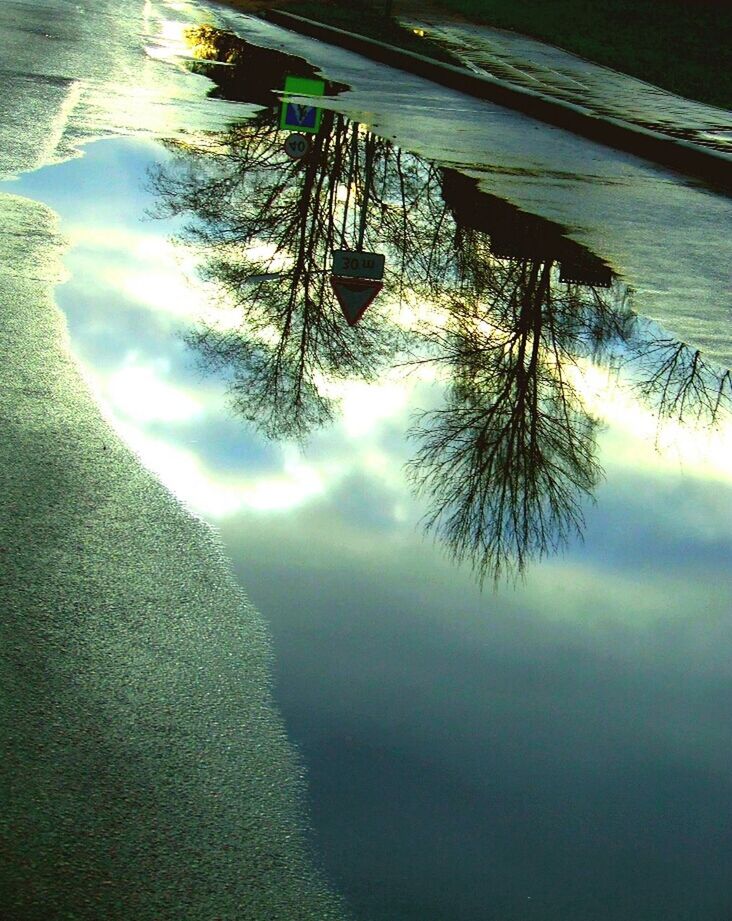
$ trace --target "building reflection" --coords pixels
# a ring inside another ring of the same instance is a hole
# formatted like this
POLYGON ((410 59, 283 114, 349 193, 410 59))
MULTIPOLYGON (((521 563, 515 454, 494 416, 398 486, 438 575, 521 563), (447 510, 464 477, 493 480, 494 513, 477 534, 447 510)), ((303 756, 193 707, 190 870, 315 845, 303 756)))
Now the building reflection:
POLYGON ((410 154, 341 115, 327 110, 308 156, 293 162, 283 153, 277 115, 279 102, 268 80, 288 67, 281 61, 259 70, 264 85, 251 86, 251 69, 244 97, 265 106, 253 120, 233 127, 226 134, 172 146, 173 163, 153 175, 161 215, 184 215, 188 221, 182 239, 197 251, 205 278, 214 281, 240 319, 236 328, 201 327, 190 338, 207 367, 229 371, 234 409, 268 438, 302 438, 334 419, 335 408, 323 385, 341 379, 372 381, 396 363, 432 364, 446 381, 444 404, 417 417, 409 433, 416 450, 407 470, 414 489, 428 499, 427 527, 440 537, 456 560, 470 562, 481 582, 523 573, 529 563, 559 549, 583 529, 583 509, 603 476, 596 454, 598 425, 576 388, 576 372, 586 361, 617 370, 659 418, 716 424, 729 412, 732 392, 731 372, 715 369, 700 352, 664 336, 632 312, 627 291, 600 259, 565 236, 560 228, 479 190, 475 181, 410 154), (388 307, 373 305, 356 328, 345 325, 329 283, 330 253, 342 249, 369 248, 386 254, 385 288, 391 301, 430 304, 438 310, 422 311, 407 329, 388 307))

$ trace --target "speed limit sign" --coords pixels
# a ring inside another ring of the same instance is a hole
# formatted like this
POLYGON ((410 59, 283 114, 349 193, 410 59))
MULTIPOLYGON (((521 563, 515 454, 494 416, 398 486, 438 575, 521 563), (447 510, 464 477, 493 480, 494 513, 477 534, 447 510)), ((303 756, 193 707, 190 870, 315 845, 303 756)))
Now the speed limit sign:
POLYGON ((306 135, 299 133, 292 133, 286 139, 284 143, 284 149, 287 155, 293 159, 298 159, 306 155, 310 148, 310 143, 309 139, 306 135))

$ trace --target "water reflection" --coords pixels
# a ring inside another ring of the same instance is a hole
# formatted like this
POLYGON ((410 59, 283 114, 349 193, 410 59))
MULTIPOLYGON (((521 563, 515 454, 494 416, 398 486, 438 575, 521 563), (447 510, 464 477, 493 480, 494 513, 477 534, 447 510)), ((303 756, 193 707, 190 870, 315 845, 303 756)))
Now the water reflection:
POLYGON ((660 421, 675 420, 681 423, 689 421, 699 422, 714 428, 729 411, 732 404, 732 379, 730 369, 721 369, 707 360, 699 349, 695 349, 684 343, 659 334, 651 334, 644 340, 642 348, 638 348, 632 358, 636 366, 638 379, 634 386, 636 393, 652 406, 660 421))
MULTIPOLYGON (((214 282, 241 319, 237 327, 201 326, 190 338, 208 369, 229 371, 234 409, 269 438, 304 438, 333 419, 335 407, 326 385, 333 380, 373 380, 394 364, 432 367, 445 385, 443 406, 421 413, 409 432, 416 450, 407 467, 414 489, 429 499, 425 527, 439 536, 457 561, 469 561, 481 582, 523 573, 530 562, 563 548, 571 536, 583 531, 583 509, 604 475, 595 455, 598 420, 588 409, 575 383, 587 361, 616 371, 659 418, 716 424, 729 409, 732 389, 729 371, 717 371, 698 351, 670 339, 631 310, 629 293, 601 260, 563 235, 560 228, 479 191, 474 182, 404 151, 342 115, 327 111, 308 155, 293 163, 283 152, 277 117, 279 98, 258 84, 245 92, 265 107, 253 121, 195 142, 169 144, 175 160, 152 176, 160 216, 186 216, 188 223, 180 239, 196 250, 205 279, 214 282), (391 301, 370 308, 358 328, 345 326, 328 281, 333 249, 372 249, 387 254, 385 286, 391 301)), ((292 62, 278 59, 259 71, 264 83, 283 76, 292 62)))
POLYGON ((336 226, 337 199, 345 177, 346 151, 358 137, 357 128, 326 112, 321 132, 314 137, 311 152, 304 162, 290 162, 281 151, 281 135, 275 122, 240 127, 202 147, 178 147, 177 166, 156 172, 154 180, 160 199, 159 215, 194 215, 182 237, 203 255, 203 276, 218 283, 243 318, 235 331, 204 327, 193 339, 210 367, 231 366, 234 370, 232 396, 237 410, 270 437, 303 437, 332 418, 332 403, 320 386, 325 379, 375 379, 378 371, 393 362, 403 340, 400 330, 383 315, 373 311, 357 328, 345 327, 329 281, 328 263, 333 249, 345 242, 345 228, 336 226))

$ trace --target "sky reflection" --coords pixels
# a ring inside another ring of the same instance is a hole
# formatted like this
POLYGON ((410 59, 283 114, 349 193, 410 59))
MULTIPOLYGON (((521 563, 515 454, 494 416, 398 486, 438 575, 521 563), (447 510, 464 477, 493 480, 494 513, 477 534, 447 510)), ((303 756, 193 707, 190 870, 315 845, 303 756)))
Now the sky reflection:
MULTIPOLYGON (((221 329, 235 328, 240 319, 215 284, 196 278, 197 255, 169 239, 182 227, 183 217, 152 221, 144 215, 155 203, 146 178, 147 167, 171 161, 163 148, 146 142, 118 141, 90 144, 84 159, 28 175, 11 189, 47 202, 65 216, 64 231, 72 246, 66 261, 72 278, 59 292, 75 348, 105 411, 145 460, 180 498, 201 514, 218 520, 245 508, 285 510, 338 490, 343 482, 356 478, 386 483, 399 500, 395 505, 416 511, 421 504, 409 496, 403 466, 413 452, 405 436, 415 407, 430 408, 439 404, 444 373, 433 365, 385 369, 377 381, 337 380, 319 373, 318 384, 340 407, 334 423, 303 445, 285 437, 279 444, 261 438, 228 411, 223 387, 231 373, 225 366, 213 376, 203 373, 185 337, 195 323, 208 322, 221 329), (115 176, 114 187, 106 182, 111 170, 115 176)), ((673 474, 679 471, 698 479, 732 483, 732 426, 728 417, 717 427, 666 420, 660 428, 654 413, 617 384, 617 376, 584 358, 567 370, 586 404, 605 424, 599 438, 601 461, 606 468, 673 474)))
POLYGON ((436 921, 441 918, 564 921, 722 919, 730 907, 726 878, 731 844, 720 804, 730 802, 730 709, 732 459, 730 419, 712 433, 668 422, 659 430, 653 413, 588 360, 579 361, 573 384, 603 424, 597 435, 597 457, 607 474, 586 504, 584 540, 572 535, 561 553, 527 569, 524 582, 481 593, 468 566, 453 566, 440 542, 424 537, 419 522, 428 505, 411 490, 403 468, 415 452, 406 435, 414 409, 435 409, 445 397, 442 372, 385 371, 373 382, 325 377, 318 382, 341 401, 333 420, 305 439, 268 440, 232 412, 225 392, 232 371, 204 372, 185 337, 200 319, 231 325, 231 312, 206 283, 193 280, 196 258, 168 241, 183 219, 140 220, 154 200, 145 180, 149 165, 171 162, 164 148, 134 140, 90 144, 84 158, 25 177, 10 190, 42 199, 59 211, 72 246, 66 259, 71 279, 56 292, 67 318, 73 348, 110 421, 171 490, 220 530, 242 583, 272 625, 277 653, 278 700, 308 766, 314 825, 325 864, 361 918, 436 921))

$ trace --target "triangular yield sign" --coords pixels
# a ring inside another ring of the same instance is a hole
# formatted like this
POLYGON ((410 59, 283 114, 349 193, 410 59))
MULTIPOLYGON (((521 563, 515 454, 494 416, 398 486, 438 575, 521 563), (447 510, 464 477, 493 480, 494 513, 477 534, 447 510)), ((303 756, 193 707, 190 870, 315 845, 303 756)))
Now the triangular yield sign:
POLYGON ((383 287, 382 281, 356 279, 331 276, 331 285, 345 317, 350 326, 355 325, 383 287))

